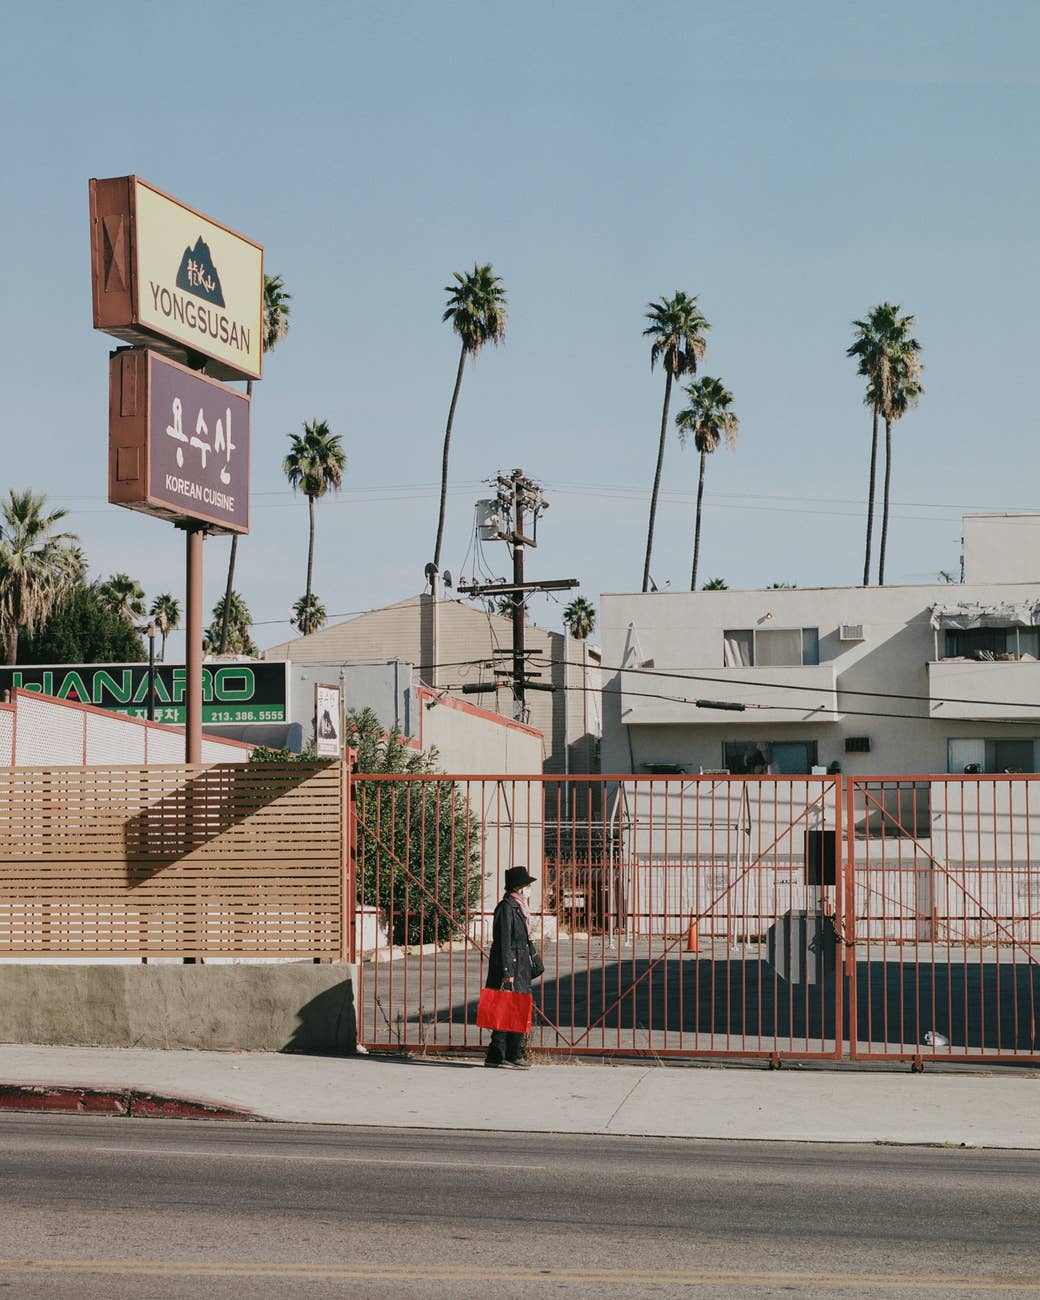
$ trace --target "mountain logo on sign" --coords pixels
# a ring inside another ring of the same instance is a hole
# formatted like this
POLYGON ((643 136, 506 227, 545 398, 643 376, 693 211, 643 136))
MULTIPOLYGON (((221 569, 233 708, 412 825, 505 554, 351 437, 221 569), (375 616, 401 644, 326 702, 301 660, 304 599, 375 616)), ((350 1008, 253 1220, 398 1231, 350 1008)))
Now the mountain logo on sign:
POLYGON ((225 303, 218 273, 208 247, 200 235, 193 248, 185 248, 176 280, 176 287, 223 308, 225 303))

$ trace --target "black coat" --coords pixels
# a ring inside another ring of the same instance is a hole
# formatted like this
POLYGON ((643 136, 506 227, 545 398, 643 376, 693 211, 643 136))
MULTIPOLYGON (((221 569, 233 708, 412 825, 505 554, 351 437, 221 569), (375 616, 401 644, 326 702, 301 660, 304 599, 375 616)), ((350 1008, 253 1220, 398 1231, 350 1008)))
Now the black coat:
POLYGON ((529 936, 522 908, 516 900, 507 894, 498 904, 494 913, 492 945, 489 956, 486 986, 490 988, 501 988, 503 980, 507 975, 512 977, 511 989, 517 992, 532 993, 532 981, 529 936))

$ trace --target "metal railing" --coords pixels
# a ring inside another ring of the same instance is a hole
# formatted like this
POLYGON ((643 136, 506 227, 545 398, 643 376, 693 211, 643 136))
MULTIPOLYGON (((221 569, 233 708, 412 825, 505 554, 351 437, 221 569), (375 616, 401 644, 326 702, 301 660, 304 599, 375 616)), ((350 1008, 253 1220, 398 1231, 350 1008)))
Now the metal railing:
POLYGON ((843 1009, 834 935, 844 905, 841 875, 813 880, 806 855, 812 836, 839 830, 843 812, 839 780, 833 777, 755 778, 383 776, 356 777, 359 991, 359 1036, 367 1045, 432 1050, 479 1046, 483 1038, 474 1021, 504 870, 520 863, 539 879, 532 902, 532 929, 547 968, 537 987, 532 1047, 546 1051, 601 1054, 835 1057, 841 1050, 843 1009), (568 819, 544 820, 545 806, 569 809, 568 819))
POLYGON ((1040 775, 952 775, 916 779, 889 777, 847 779, 848 822, 870 832, 848 840, 848 867, 846 976, 851 1010, 848 1052, 855 1059, 961 1060, 1026 1060, 1040 1053, 1037 1012, 1040 1001, 1040 775))

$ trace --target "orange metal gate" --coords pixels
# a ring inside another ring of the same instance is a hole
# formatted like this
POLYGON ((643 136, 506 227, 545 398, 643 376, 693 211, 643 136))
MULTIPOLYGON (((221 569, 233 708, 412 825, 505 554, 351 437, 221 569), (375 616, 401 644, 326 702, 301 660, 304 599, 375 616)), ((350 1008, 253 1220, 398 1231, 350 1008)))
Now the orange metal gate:
POLYGON ((847 785, 848 852, 845 926, 847 935, 846 969, 850 1006, 849 1050, 851 1058, 978 1061, 1035 1059, 1040 1051, 1036 1014, 1040 996, 1040 775, 963 776, 849 778, 847 785))
POLYGON ((490 946, 492 917, 507 866, 523 864, 539 879, 533 897, 533 930, 547 968, 536 988, 532 1049, 552 1052, 667 1056, 838 1057, 844 1042, 839 931, 846 911, 840 852, 843 811, 840 777, 534 777, 358 775, 353 782, 357 899, 354 943, 359 964, 359 1039, 370 1047, 439 1050, 482 1046, 474 1015, 490 946))

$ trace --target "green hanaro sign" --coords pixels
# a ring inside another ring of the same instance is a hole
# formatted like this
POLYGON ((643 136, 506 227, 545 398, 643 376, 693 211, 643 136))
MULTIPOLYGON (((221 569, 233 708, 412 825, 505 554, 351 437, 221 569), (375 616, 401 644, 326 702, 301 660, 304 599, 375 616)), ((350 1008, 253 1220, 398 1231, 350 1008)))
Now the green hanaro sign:
MULTIPOLYGON (((39 665, 0 668, 0 691, 20 688, 141 718, 147 717, 149 671, 147 663, 95 665, 39 665)), ((203 724, 287 721, 285 662, 216 664, 203 666, 203 724)), ((186 667, 158 663, 154 669, 155 722, 185 724, 186 667)))

